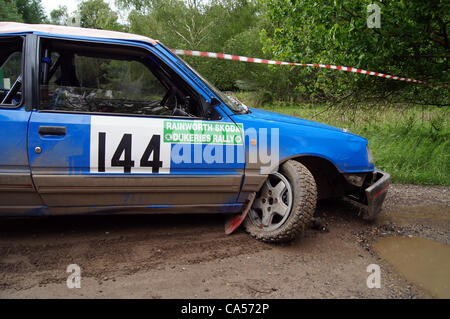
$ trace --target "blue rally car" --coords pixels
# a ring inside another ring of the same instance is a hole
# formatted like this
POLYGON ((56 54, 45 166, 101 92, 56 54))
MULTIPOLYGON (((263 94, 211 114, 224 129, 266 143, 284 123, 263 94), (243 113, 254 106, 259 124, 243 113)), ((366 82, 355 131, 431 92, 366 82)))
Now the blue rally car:
POLYGON ((246 231, 258 239, 269 242, 289 241, 295 238, 313 218, 317 199, 332 197, 345 197, 359 206, 363 219, 373 219, 380 210, 390 183, 390 175, 375 168, 367 140, 341 129, 297 118, 250 108, 216 89, 169 49, 157 41, 142 36, 117 32, 69 27, 0 22, 0 215, 33 216, 67 214, 158 213, 229 213, 231 217, 227 230, 232 232, 243 220, 246 231))

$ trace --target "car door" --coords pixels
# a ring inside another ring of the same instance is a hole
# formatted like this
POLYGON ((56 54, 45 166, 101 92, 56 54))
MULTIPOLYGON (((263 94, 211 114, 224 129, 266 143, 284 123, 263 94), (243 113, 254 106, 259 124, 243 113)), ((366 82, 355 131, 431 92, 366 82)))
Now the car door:
POLYGON ((179 99, 181 95, 172 96, 171 90, 180 90, 162 85, 171 79, 167 76, 162 82, 143 61, 149 54, 148 50, 143 57, 141 50, 115 45, 110 46, 103 44, 98 49, 91 42, 88 48, 83 43, 45 38, 41 42, 40 55, 41 69, 39 107, 31 113, 28 132, 28 154, 33 180, 44 202, 56 213, 110 212, 184 211, 192 212, 237 211, 242 206, 236 202, 242 180, 244 168, 242 130, 226 116, 216 121, 206 120, 175 108, 171 109, 160 101, 170 104, 179 99), (46 73, 49 79, 42 79, 46 73))
POLYGON ((45 208, 33 185, 27 158, 27 127, 30 113, 26 106, 30 104, 29 94, 25 94, 22 82, 26 81, 28 85, 30 64, 23 60, 24 52, 30 51, 30 46, 23 36, 14 36, 2 35, 0 39, 0 156, 0 215, 29 215, 45 213, 45 208))

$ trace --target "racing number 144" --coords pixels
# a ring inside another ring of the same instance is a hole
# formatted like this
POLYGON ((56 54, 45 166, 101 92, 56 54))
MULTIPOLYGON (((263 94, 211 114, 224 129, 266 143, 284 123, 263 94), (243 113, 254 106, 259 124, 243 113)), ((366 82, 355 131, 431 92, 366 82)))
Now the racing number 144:
MULTIPOLYGON (((135 166, 135 162, 131 159, 132 149, 132 134, 128 133, 124 134, 111 159, 111 167, 124 167, 124 173, 131 173, 131 168, 135 166)), ((161 136, 154 134, 151 138, 140 160, 140 167, 152 167, 152 173, 158 173, 163 164, 160 158, 160 148, 161 136), (149 157, 153 154, 152 161, 149 157)), ((105 153, 106 145, 106 132, 98 132, 98 172, 105 172, 105 165, 106 157, 105 153)))

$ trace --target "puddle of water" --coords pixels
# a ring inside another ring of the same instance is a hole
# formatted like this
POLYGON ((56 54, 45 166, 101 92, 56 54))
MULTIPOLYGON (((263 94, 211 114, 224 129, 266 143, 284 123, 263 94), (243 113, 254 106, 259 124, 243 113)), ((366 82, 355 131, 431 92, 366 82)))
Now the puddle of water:
POLYGON ((378 255, 394 266, 395 269, 409 281, 421 287, 427 291, 435 298, 450 298, 450 246, 436 241, 417 237, 406 238, 393 236, 393 237, 378 238, 374 244, 374 248, 378 255))

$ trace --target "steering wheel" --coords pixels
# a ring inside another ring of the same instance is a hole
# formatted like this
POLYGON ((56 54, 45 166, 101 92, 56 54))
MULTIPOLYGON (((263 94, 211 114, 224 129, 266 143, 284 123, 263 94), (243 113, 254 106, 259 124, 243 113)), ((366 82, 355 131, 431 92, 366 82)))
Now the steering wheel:
MULTIPOLYGON (((159 105, 162 107, 166 107, 165 105, 167 101, 168 101, 174 96, 175 92, 175 91, 172 86, 167 92, 163 98, 160 102, 159 105)), ((171 116, 177 115, 176 114, 178 110, 176 104, 171 113, 171 116)))
POLYGON ((170 99, 169 98, 173 96, 174 92, 173 88, 171 87, 166 93, 163 98, 160 102, 161 103, 159 103, 161 107, 164 107, 166 102, 170 99))
MULTIPOLYGON (((167 92, 163 98, 160 102, 160 106, 162 107, 166 107, 165 105, 167 101, 168 101, 173 97, 175 96, 175 90, 172 86, 167 92)), ((194 116, 190 114, 185 111, 181 108, 178 107, 176 103, 173 109, 172 108, 171 116, 187 116, 191 117, 194 116)))
POLYGON ((22 85, 22 74, 20 74, 9 91, 1 102, 1 104, 11 104, 14 96, 15 96, 20 89, 22 85))

